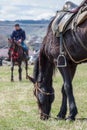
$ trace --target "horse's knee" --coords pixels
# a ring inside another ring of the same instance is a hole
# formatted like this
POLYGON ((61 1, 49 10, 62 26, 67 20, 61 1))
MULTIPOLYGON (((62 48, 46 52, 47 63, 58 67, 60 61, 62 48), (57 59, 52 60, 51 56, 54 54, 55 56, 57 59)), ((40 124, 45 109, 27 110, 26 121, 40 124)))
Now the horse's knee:
POLYGON ((64 88, 63 93, 64 91, 67 95, 71 93, 72 92, 72 88, 70 84, 66 82, 64 84, 64 88))
POLYGON ((66 93, 65 94, 64 84, 61 90, 61 93, 65 95, 66 93))

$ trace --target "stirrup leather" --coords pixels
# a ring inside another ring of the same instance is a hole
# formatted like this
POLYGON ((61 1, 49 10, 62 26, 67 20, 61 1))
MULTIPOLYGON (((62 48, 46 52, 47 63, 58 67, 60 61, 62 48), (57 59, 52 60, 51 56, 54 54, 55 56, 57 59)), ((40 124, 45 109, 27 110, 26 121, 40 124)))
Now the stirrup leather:
POLYGON ((60 53, 57 59, 57 67, 66 67, 67 65, 66 57, 65 56, 63 50, 63 35, 64 34, 60 33, 60 53))

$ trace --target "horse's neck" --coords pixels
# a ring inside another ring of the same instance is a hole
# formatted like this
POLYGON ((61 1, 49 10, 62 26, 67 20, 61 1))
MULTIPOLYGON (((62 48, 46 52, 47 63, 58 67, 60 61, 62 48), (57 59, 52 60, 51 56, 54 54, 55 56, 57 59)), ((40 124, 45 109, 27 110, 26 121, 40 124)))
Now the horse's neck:
MULTIPOLYGON (((42 67, 43 70, 43 66, 45 68, 44 73, 42 72, 43 73, 42 76, 44 86, 46 86, 46 87, 49 91, 52 87, 52 83, 53 69, 53 63, 52 66, 50 62, 50 66, 48 63, 44 63, 47 65, 45 66, 44 64, 42 67)), ((46 60, 46 62, 49 62, 47 60, 46 60)))

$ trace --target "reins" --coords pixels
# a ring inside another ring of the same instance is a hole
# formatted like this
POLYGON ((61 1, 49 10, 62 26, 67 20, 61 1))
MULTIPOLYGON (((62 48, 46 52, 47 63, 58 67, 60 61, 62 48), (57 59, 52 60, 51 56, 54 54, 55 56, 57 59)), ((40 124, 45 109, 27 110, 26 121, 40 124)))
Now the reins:
POLYGON ((36 83, 35 86, 36 94, 38 90, 40 92, 43 94, 48 96, 53 95, 54 95, 54 92, 51 93, 43 91, 42 89, 38 87, 38 83, 36 83))

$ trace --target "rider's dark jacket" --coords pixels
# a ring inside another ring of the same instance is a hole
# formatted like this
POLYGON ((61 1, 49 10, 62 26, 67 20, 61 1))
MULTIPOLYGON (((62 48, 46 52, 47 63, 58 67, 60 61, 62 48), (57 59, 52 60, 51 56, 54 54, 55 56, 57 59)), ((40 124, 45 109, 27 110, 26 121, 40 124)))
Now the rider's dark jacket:
POLYGON ((15 30, 12 32, 11 39, 18 41, 20 38, 23 42, 26 38, 25 31, 20 28, 19 30, 15 30))

